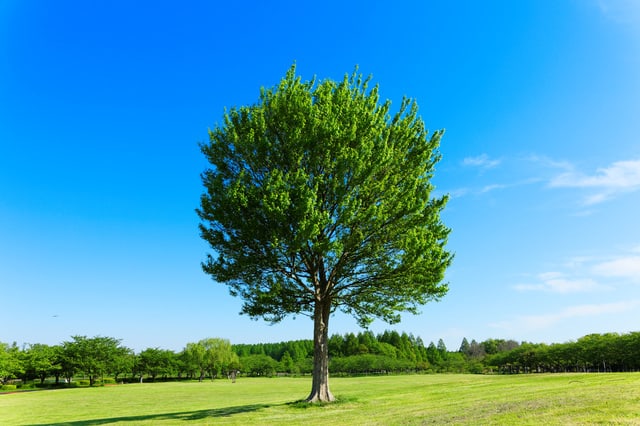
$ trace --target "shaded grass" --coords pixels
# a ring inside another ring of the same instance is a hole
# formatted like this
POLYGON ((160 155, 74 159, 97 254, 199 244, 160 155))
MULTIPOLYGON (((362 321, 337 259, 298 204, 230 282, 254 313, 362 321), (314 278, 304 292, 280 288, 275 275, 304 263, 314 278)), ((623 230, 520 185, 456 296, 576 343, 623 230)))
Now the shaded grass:
POLYGON ((0 425, 103 425, 119 424, 136 425, 206 424, 315 425, 337 424, 360 425, 499 424, 561 425, 584 424, 640 424, 640 373, 624 374, 590 374, 497 376, 453 375, 386 376, 330 379, 332 390, 338 399, 337 403, 312 405, 298 399, 308 393, 311 383, 310 378, 239 379, 235 385, 227 381, 136 384, 100 388, 72 389, 0 395, 0 425))

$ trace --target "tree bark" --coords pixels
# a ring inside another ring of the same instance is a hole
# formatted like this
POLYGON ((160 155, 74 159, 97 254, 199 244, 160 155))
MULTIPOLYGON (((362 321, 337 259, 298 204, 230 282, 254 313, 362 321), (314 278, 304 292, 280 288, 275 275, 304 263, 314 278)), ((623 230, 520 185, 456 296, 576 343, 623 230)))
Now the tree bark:
POLYGON ((314 348, 312 390, 306 401, 314 403, 317 402, 331 402, 336 400, 330 391, 328 380, 329 376, 328 341, 328 325, 331 308, 331 300, 320 299, 315 301, 314 314, 314 348))

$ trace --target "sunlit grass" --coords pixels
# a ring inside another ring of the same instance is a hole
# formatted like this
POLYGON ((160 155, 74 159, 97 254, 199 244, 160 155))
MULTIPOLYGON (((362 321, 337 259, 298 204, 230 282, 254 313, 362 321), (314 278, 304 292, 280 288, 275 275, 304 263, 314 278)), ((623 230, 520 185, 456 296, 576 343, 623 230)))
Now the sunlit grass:
POLYGON ((521 375, 515 376, 440 375, 383 376, 331 379, 331 389, 340 401, 333 404, 314 406, 300 402, 310 391, 310 378, 239 379, 234 385, 229 381, 144 384, 134 384, 96 388, 81 388, 0 395, 0 425, 50 425, 55 424, 88 425, 123 424, 132 425, 211 424, 310 425, 343 424, 347 425, 498 424, 562 425, 581 424, 640 424, 640 373, 616 374, 521 375))

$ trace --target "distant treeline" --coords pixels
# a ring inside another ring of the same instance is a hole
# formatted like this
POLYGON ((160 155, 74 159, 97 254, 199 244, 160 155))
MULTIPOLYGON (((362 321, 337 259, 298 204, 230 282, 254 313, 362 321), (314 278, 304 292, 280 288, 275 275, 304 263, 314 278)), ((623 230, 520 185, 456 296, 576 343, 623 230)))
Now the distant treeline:
MULTIPOLYGON (((356 334, 334 335, 329 339, 330 372, 336 374, 398 373, 402 372, 499 373, 510 374, 540 372, 617 372, 640 371, 640 332, 595 334, 591 334, 571 342, 551 344, 522 342, 500 339, 490 339, 480 342, 464 338, 457 352, 448 350, 442 340, 425 345, 421 338, 408 334, 389 331, 376 335, 367 331, 356 334)), ((274 374, 278 372, 295 374, 311 372, 312 340, 302 340, 277 343, 232 345, 242 365, 251 366, 250 360, 262 359, 262 369, 245 368, 246 374, 261 375, 267 372, 274 374)))
MULTIPOLYGON (((421 339, 405 333, 400 334, 396 331, 387 331, 376 336, 371 332, 367 331, 356 334, 334 335, 329 338, 330 373, 335 374, 391 373, 427 371, 436 362, 440 362, 447 351, 441 339, 437 347, 432 344, 426 347, 421 339)), ((306 374, 312 371, 313 343, 311 339, 278 343, 233 345, 233 349, 245 367, 245 371, 250 375, 263 374, 264 371, 252 371, 253 360, 259 357, 265 362, 265 357, 272 359, 270 373, 306 374)))
MULTIPOLYGON (((108 337, 73 336, 71 340, 58 345, 30 344, 19 347, 15 344, 0 343, 0 384, 39 382, 43 384, 52 377, 57 384, 70 383, 77 377, 87 378, 90 385, 108 382, 181 379, 198 379, 222 377, 291 375, 310 374, 312 370, 313 342, 308 340, 253 344, 230 344, 229 340, 210 338, 188 344, 179 352, 150 347, 138 353, 121 345, 120 340, 108 337)), ((595 334, 587 335, 573 342, 553 344, 538 344, 499 339, 489 339, 481 342, 462 340, 459 349, 452 351, 447 349, 442 339, 425 345, 421 338, 409 334, 389 331, 376 335, 368 331, 331 336, 329 340, 330 372, 334 375, 384 374, 395 373, 496 373, 509 374, 545 372, 617 372, 640 371, 640 332, 595 334)))
POLYGON ((504 373, 541 372, 619 372, 640 371, 640 332, 632 332, 625 334, 612 333, 600 334, 591 334, 583 337, 574 342, 555 344, 542 344, 524 343, 508 351, 500 352, 492 352, 483 347, 476 353, 470 350, 470 356, 479 358, 486 367, 504 373))

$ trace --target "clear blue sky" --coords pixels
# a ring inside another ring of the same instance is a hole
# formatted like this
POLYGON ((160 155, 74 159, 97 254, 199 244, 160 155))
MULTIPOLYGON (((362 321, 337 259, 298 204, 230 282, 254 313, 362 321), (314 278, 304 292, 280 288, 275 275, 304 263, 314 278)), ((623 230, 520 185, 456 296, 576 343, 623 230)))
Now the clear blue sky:
MULTIPOLYGON (((157 346, 178 351, 187 343, 207 337, 225 337, 235 344, 312 338, 312 323, 305 316, 273 326, 238 315, 242 302, 201 272, 200 265, 208 248, 199 238, 195 212, 202 189, 199 174, 207 166, 197 147, 228 107, 256 102, 260 87, 275 85, 294 61, 302 78, 339 79, 358 65, 396 106, 404 95, 415 98, 429 129, 446 129, 435 179, 438 191, 452 196, 442 219, 453 229, 448 246, 457 256, 447 275, 451 292, 440 302, 426 305, 419 316, 405 315, 397 326, 375 321, 372 332, 394 329, 413 333, 427 342, 443 338, 449 349, 457 349, 463 337, 480 341, 490 337, 541 342, 564 342, 590 333, 640 331, 640 1, 592 0, 314 2, 68 1, 1 0, 0 11, 0 342, 58 344, 74 335, 117 337, 134 350, 157 346)), ((331 318, 330 333, 359 332, 354 320, 341 315, 331 318)))

